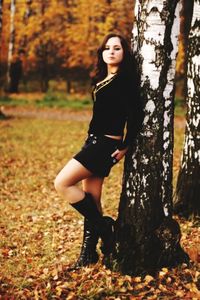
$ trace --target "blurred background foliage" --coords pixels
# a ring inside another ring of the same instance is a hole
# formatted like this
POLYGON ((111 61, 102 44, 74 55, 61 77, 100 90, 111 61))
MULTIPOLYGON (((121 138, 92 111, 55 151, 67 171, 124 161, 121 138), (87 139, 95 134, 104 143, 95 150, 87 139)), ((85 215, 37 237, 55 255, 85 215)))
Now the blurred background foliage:
MULTIPOLYGON (((134 0, 49 0, 45 1, 39 0, 3 0, 2 3, 0 59, 1 77, 0 76, 1 94, 5 95, 5 91, 9 92, 9 69, 13 62, 20 60, 22 69, 19 82, 19 93, 45 92, 49 92, 46 98, 53 97, 54 100, 65 94, 75 94, 81 99, 87 97, 90 89, 90 75, 95 63, 96 51, 105 34, 112 31, 121 32, 129 41, 131 37, 134 18, 134 0), (56 93, 56 97, 52 96, 56 93)), ((177 60, 177 71, 176 80, 178 101, 184 98, 186 66, 186 59, 187 37, 189 27, 188 18, 188 11, 190 8, 188 1, 184 0, 181 18, 181 29, 179 47, 179 52, 177 60)), ((44 95, 38 97, 43 100, 44 95)))

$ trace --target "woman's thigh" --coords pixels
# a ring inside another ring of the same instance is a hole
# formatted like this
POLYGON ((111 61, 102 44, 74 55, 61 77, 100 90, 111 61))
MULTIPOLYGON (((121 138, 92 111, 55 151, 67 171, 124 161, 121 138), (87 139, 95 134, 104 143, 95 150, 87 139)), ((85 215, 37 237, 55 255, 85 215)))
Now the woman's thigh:
POLYGON ((76 160, 72 158, 64 167, 59 173, 57 176, 55 180, 55 185, 57 184, 61 185, 70 186, 74 185, 82 180, 91 176, 92 176, 92 173, 87 169, 79 162, 76 160))

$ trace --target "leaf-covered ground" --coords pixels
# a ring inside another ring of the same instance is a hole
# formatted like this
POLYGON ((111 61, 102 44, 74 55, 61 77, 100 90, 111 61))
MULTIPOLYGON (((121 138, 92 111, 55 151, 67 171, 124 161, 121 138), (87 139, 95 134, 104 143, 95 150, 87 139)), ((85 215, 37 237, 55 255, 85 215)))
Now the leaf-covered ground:
MULTIPOLYGON (((77 259, 81 243, 83 220, 66 202, 59 198, 54 190, 53 182, 57 173, 67 161, 80 147, 84 140, 87 127, 87 120, 54 120, 15 118, 0 121, 0 216, 0 299, 137 299, 200 299, 200 272, 198 268, 200 259, 199 228, 191 222, 179 220, 182 231, 182 245, 193 261, 189 267, 184 265, 172 270, 164 269, 154 278, 149 275, 144 278, 124 276, 106 269, 102 266, 101 261, 93 267, 75 271, 68 271, 69 266, 77 259)), ((103 196, 104 213, 116 218, 121 185, 121 179, 123 163, 121 162, 112 169, 110 177, 105 181, 103 196)), ((174 168, 175 174, 177 174, 183 135, 182 119, 177 120, 174 168)))

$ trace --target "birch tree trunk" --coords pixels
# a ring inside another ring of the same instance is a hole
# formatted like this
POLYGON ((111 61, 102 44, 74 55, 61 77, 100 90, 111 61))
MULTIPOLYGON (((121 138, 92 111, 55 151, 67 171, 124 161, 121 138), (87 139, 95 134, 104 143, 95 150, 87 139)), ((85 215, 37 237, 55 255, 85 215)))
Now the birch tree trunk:
POLYGON ((133 47, 137 57, 141 75, 141 91, 143 95, 145 115, 142 131, 138 138, 136 147, 132 147, 126 157, 122 190, 119 208, 119 216, 116 224, 117 256, 118 266, 123 273, 134 274, 153 271, 163 266, 171 266, 187 259, 187 255, 183 251, 179 245, 180 235, 180 229, 178 223, 172 219, 172 171, 173 149, 173 112, 175 67, 178 42, 180 5, 179 0, 147 0, 141 1, 137 0, 135 7, 135 23, 133 29, 133 47))
POLYGON ((189 37, 188 59, 187 80, 187 111, 186 122, 185 139, 181 166, 179 171, 174 206, 174 212, 186 218, 193 217, 200 217, 200 0, 195 0, 194 4, 192 22, 189 37))
POLYGON ((11 0, 10 9, 10 35, 8 51, 8 69, 7 74, 8 84, 10 81, 9 72, 14 49, 15 30, 14 19, 15 19, 15 15, 16 5, 15 0, 11 0))

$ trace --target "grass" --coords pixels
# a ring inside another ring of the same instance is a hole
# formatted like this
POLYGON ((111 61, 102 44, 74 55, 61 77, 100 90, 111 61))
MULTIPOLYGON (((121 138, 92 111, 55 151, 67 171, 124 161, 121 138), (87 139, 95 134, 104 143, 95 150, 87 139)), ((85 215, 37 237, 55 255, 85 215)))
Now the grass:
MULTIPOLYGON (((121 276, 104 269, 99 263, 93 268, 87 268, 83 270, 66 274, 60 277, 64 267, 70 264, 76 259, 80 248, 83 219, 63 201, 55 192, 53 182, 56 175, 62 167, 80 147, 84 140, 88 122, 28 119, 19 119, 15 118, 1 121, 0 126, 0 172, 1 176, 0 187, 1 192, 0 205, 1 216, 0 221, 0 231, 1 235, 0 244, 0 295, 7 295, 7 299, 11 299, 11 295, 15 299, 114 299, 115 296, 122 295, 120 299, 128 299, 133 283, 129 276, 121 276), (106 298, 109 294, 111 298, 106 298)), ((112 169, 111 174, 106 180, 102 196, 103 200, 104 212, 116 218, 121 185, 123 162, 121 162, 112 169)), ((191 246, 197 242, 196 232, 191 223, 183 222, 181 224, 185 239, 183 243, 187 249, 189 237, 191 246)), ((178 170, 183 134, 183 128, 176 128, 175 161, 175 168, 178 170)), ((156 293, 161 288, 158 280, 155 287, 156 293)), ((167 273, 166 277, 175 277, 174 273, 167 273)), ((193 268, 192 273, 195 279, 197 270, 193 268)), ((132 299, 141 299, 142 292, 138 292, 139 298, 129 298, 132 299)), ((158 297, 148 299, 162 299, 158 297)), ((177 282, 181 282, 180 277, 177 282)))
POLYGON ((82 109, 91 107, 92 102, 89 95, 85 95, 83 96, 78 94, 70 95, 66 95, 66 93, 60 92, 49 91, 45 94, 41 93, 37 93, 13 94, 3 96, 0 99, 0 105, 5 106, 21 107, 32 108, 36 107, 37 108, 63 108, 82 109))
MULTIPOLYGON (((65 92, 49 90, 47 93, 27 93, 15 94, 5 95, 0 97, 0 106, 24 107, 29 108, 69 108, 77 110, 92 108, 92 100, 90 94, 77 94, 67 95, 65 92)), ((184 116, 186 112, 186 109, 183 98, 177 96, 175 99, 175 114, 179 116, 184 116)))

